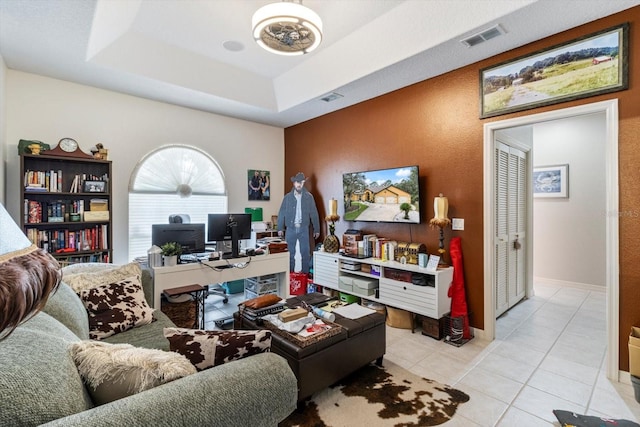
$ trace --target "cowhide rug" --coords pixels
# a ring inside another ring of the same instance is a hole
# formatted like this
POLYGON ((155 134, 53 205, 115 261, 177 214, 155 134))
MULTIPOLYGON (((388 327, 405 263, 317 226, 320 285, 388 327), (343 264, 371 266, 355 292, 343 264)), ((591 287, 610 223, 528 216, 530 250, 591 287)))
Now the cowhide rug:
POLYGON ((398 426, 436 426, 444 423, 452 418, 459 405, 469 400, 469 396, 463 392, 432 380, 419 377, 388 361, 384 361, 382 367, 371 364, 357 371, 337 384, 317 393, 306 403, 304 408, 293 413, 278 426, 283 427, 351 427, 364 426, 369 427, 398 426))

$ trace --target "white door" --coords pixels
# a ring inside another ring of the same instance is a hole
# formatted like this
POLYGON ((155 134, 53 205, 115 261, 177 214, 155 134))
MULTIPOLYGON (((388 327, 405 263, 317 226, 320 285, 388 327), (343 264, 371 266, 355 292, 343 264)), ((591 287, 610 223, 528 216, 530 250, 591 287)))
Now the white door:
POLYGON ((526 277, 525 272, 526 207, 527 171, 527 153, 497 141, 495 153, 496 172, 495 177, 496 199, 495 249, 496 295, 495 307, 497 318, 525 296, 526 277))

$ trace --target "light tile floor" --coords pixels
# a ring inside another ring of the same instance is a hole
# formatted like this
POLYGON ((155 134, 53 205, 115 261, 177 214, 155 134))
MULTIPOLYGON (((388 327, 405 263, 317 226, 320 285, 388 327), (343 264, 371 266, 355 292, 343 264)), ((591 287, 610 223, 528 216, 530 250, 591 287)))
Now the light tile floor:
POLYGON ((640 421, 640 403, 635 401, 632 385, 611 382, 606 378, 605 367, 606 345, 606 293, 535 283, 535 297, 524 300, 498 319, 496 327, 496 340, 488 343, 474 338, 459 348, 407 330, 387 328, 387 353, 385 358, 419 375, 446 383, 466 392, 471 398, 446 426, 559 426, 552 412, 553 408, 571 410, 577 413, 640 421))
MULTIPOLYGON (((387 327, 387 351, 385 358, 419 375, 451 385, 470 395, 470 401, 462 405, 452 420, 442 426, 506 426, 533 427, 559 425, 552 412, 553 408, 571 410, 577 413, 640 421, 640 403, 636 402, 632 386, 607 380, 605 370, 606 340, 606 293, 535 283, 535 296, 521 302, 497 320, 495 341, 487 342, 475 338, 459 347, 422 335, 418 330, 412 334, 410 330, 387 327)), ((244 298, 243 293, 229 295, 229 302, 224 305, 221 298, 214 296, 207 297, 205 305, 207 328, 220 329, 215 320, 230 317, 244 298)), ((230 328, 232 323, 226 322, 222 328, 230 328)))

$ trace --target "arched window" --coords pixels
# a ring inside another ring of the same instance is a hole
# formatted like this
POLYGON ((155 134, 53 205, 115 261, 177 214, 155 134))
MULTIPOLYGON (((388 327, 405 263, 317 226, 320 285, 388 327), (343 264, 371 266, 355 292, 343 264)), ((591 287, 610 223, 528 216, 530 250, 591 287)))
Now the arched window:
POLYGON ((165 224, 169 222, 169 216, 175 214, 189 214, 192 223, 207 223, 207 213, 226 213, 228 204, 224 175, 218 163, 204 151, 188 145, 167 145, 154 150, 141 159, 132 173, 129 184, 129 259, 145 256, 151 245, 151 224, 165 224))

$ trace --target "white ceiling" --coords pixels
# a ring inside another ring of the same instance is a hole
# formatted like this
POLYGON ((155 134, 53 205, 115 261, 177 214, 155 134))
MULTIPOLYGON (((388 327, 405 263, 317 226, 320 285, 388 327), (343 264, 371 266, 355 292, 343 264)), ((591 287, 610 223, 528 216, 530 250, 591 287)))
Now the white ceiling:
POLYGON ((287 127, 412 84, 596 19, 640 4, 640 0, 304 0, 303 4, 317 12, 323 20, 324 38, 319 48, 310 54, 297 57, 285 57, 266 52, 255 44, 251 35, 251 17, 258 8, 275 0, 0 0, 0 54, 8 68, 42 75, 224 115, 282 127, 287 127), (507 34, 472 48, 465 47, 459 40, 499 23, 507 34), (222 44, 229 41, 245 46, 241 51, 228 51, 222 44), (333 91, 344 96, 328 103, 319 99, 333 91))

